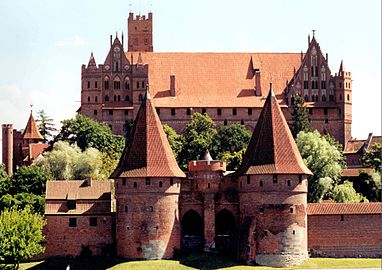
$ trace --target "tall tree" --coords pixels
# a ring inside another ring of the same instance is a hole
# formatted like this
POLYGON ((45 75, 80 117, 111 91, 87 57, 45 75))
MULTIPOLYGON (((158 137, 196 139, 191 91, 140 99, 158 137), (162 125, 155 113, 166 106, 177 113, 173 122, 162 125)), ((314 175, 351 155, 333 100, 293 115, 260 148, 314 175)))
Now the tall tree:
POLYGON ((15 208, 5 210, 1 212, 0 217, 0 259, 14 262, 14 268, 18 269, 21 261, 29 259, 38 254, 44 252, 43 242, 44 238, 42 231, 45 222, 42 216, 31 212, 28 207, 22 210, 19 210, 15 208))
POLYGON ((166 124, 164 124, 163 127, 163 129, 166 135, 173 152, 177 160, 178 160, 178 155, 181 150, 183 146, 182 140, 182 136, 176 133, 176 132, 173 128, 166 124))
POLYGON ((36 195, 40 195, 45 194, 45 190, 46 182, 52 177, 45 170, 39 167, 35 166, 20 166, 13 176, 12 187, 9 191, 9 193, 13 194, 25 192, 27 193, 31 193, 36 195))
POLYGON ((61 141, 66 141, 71 144, 75 144, 83 151, 90 147, 95 148, 102 152, 105 152, 115 157, 115 158, 119 158, 124 148, 124 136, 113 135, 110 128, 106 124, 100 123, 84 116, 79 114, 74 118, 62 121, 63 125, 59 133, 55 138, 54 142, 61 141))
POLYGON ((12 184, 12 180, 11 179, 8 175, 5 169, 5 168, 4 164, 0 164, 0 196, 7 194, 11 188, 12 184))
POLYGON ((334 187, 333 192, 333 198, 336 202, 343 203, 349 203, 364 202, 368 202, 368 200, 359 193, 358 194, 354 188, 353 189, 353 185, 350 181, 346 181, 342 184, 338 185, 334 187))
POLYGON ((381 180, 381 176, 379 172, 375 170, 371 176, 364 170, 360 170, 360 172, 359 176, 353 183, 354 189, 358 192, 362 194, 364 196, 370 201, 372 201, 376 202, 381 201, 381 187, 382 189, 381 180))
POLYGON ((362 159, 364 165, 370 167, 374 168, 375 171, 381 172, 381 166, 382 150, 382 146, 380 143, 376 143, 371 146, 371 150, 367 151, 366 152, 363 156, 362 159))
POLYGON ((45 112, 44 110, 41 110, 37 112, 37 117, 36 121, 38 125, 40 133, 44 138, 44 143, 53 139, 53 133, 57 131, 53 122, 53 119, 48 116, 45 112))
POLYGON ((332 199, 333 195, 332 193, 333 189, 338 183, 341 174, 344 167, 343 160, 344 158, 342 153, 336 146, 331 144, 317 131, 311 132, 307 132, 301 131, 298 135, 296 139, 297 146, 306 165, 312 171, 313 175, 308 178, 308 202, 318 202, 322 199, 332 199))
POLYGON ((306 132, 311 131, 310 123, 310 119, 308 110, 304 105, 304 99, 298 95, 295 98, 294 102, 292 105, 293 109, 292 114, 292 124, 291 131, 293 135, 295 139, 300 131, 304 131, 306 132))
POLYGON ((218 143, 218 151, 221 155, 224 153, 229 152, 233 153, 238 152, 247 147, 251 137, 251 132, 242 125, 238 124, 232 124, 232 125, 220 127, 216 136, 216 140, 218 143))

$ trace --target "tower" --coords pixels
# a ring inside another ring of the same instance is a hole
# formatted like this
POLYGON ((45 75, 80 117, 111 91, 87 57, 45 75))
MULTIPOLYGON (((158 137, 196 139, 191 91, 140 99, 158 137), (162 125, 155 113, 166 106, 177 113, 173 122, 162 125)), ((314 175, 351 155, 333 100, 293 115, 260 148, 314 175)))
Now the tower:
POLYGON ((174 249, 180 247, 179 209, 178 204, 181 180, 185 175, 178 166, 149 94, 147 91, 138 113, 133 127, 126 139, 127 143, 118 165, 111 178, 115 179, 116 187, 115 191, 117 205, 116 224, 117 254, 122 257, 131 258, 156 259, 172 257, 174 249))
POLYGON ((3 124, 2 127, 2 160, 5 166, 6 172, 10 177, 13 173, 13 128, 12 124, 3 124))
POLYGON ((145 52, 153 52, 152 28, 152 21, 153 15, 149 11, 147 19, 145 15, 142 16, 138 15, 134 18, 134 13, 129 13, 128 22, 128 52, 140 51, 145 52))
POLYGON ((339 108, 338 114, 341 116, 340 131, 339 133, 341 137, 339 141, 344 145, 351 139, 352 112, 352 81, 351 72, 347 72, 344 67, 343 60, 341 62, 338 74, 336 73, 334 77, 334 86, 336 90, 336 100, 339 108))
POLYGON ((283 267, 300 264, 308 258, 307 243, 307 193, 308 189, 307 176, 312 174, 303 161, 272 89, 270 90, 240 167, 233 175, 233 180, 237 180, 239 193, 240 215, 239 256, 248 262, 253 261, 261 265, 283 267))

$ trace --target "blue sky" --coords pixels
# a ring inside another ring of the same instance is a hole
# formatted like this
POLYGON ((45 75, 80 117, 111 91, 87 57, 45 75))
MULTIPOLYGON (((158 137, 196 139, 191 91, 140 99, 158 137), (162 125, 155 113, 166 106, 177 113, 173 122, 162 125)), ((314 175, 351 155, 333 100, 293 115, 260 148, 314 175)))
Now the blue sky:
POLYGON ((29 114, 29 104, 33 104, 33 112, 44 109, 57 123, 74 115, 79 106, 80 94, 81 65, 87 63, 92 50, 98 63, 102 63, 108 51, 110 34, 126 32, 128 11, 145 14, 149 11, 154 12, 154 51, 210 51, 239 52, 298 52, 307 50, 307 37, 312 29, 316 29, 316 37, 324 53, 329 53, 329 62, 332 72, 337 72, 342 58, 346 69, 353 73, 353 137, 366 138, 368 133, 381 134, 381 5, 380 0, 361 1, 357 0, 326 0, 306 1, 302 0, 232 1, 171 0, 151 1, 123 1, 67 0, 63 1, 41 0, 0 1, 0 32, 2 36, 0 46, 0 123, 13 123, 17 129, 24 128, 29 114))

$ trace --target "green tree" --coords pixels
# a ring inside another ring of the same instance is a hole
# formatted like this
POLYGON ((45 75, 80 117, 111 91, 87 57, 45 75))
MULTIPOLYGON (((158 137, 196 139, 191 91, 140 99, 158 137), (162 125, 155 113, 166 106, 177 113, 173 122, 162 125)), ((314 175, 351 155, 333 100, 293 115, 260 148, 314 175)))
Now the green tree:
POLYGON ((292 114, 292 124, 291 131, 294 138, 296 138, 298 133, 301 131, 305 131, 306 132, 311 131, 310 125, 310 121, 308 109, 304 106, 304 99, 300 96, 298 94, 295 98, 294 102, 292 105, 293 109, 292 114))
POLYGON ((0 217, 0 259, 14 262, 14 269, 18 269, 21 261, 29 259, 38 254, 44 252, 43 242, 44 238, 42 231, 45 224, 43 217, 35 213, 32 213, 28 207, 22 210, 19 210, 15 208, 5 210, 1 212, 0 217))
POLYGON ((382 150, 382 146, 380 143, 376 143, 371 146, 371 150, 367 151, 366 152, 363 156, 362 159, 364 165, 370 167, 375 168, 373 169, 379 172, 381 171, 381 164, 382 150))
POLYGON ((44 138, 44 142, 46 142, 52 140, 53 136, 53 133, 57 131, 53 122, 53 119, 48 116, 45 112, 44 110, 41 110, 37 112, 37 117, 36 121, 38 125, 39 130, 41 134, 44 138))
POLYGON ((346 181, 342 184, 338 185, 334 187, 333 192, 333 198, 336 202, 343 203, 349 203, 364 202, 368 202, 368 200, 359 193, 358 194, 354 188, 353 189, 353 185, 350 181, 346 181))
POLYGON ((318 131, 308 132, 301 131, 296 138, 297 145, 303 159, 308 168, 312 171, 313 175, 308 178, 308 202, 318 202, 322 199, 332 199, 332 190, 337 184, 340 178, 340 176, 344 167, 343 160, 343 155, 341 151, 339 151, 337 147, 329 143, 324 137, 320 135, 318 131))
POLYGON ((188 161, 193 160, 198 160, 201 156, 208 149, 212 155, 216 155, 216 143, 215 139, 217 132, 216 125, 212 119, 206 114, 194 113, 190 122, 186 126, 182 135, 183 147, 179 153, 178 158, 180 165, 181 169, 187 169, 187 165, 188 161))
POLYGON ((37 213, 41 215, 44 215, 45 205, 45 200, 44 196, 40 195, 37 195, 29 193, 19 193, 14 195, 8 194, 4 195, 0 197, 0 211, 2 211, 6 208, 16 207, 19 209, 23 209, 27 207, 29 207, 30 208, 32 212, 37 213))
POLYGON ((360 170, 360 173, 358 178, 354 181, 353 185, 355 190, 360 193, 364 196, 370 201, 372 201, 376 202, 381 201, 381 176, 379 172, 375 170, 371 176, 364 170, 360 170))
POLYGON ((227 165, 227 170, 229 171, 233 171, 237 170, 242 161, 243 154, 244 154, 246 149, 245 148, 237 152, 226 152, 221 154, 219 158, 221 160, 226 161, 227 165))
POLYGON ((54 143, 52 151, 44 153, 42 158, 41 156, 32 164, 43 169, 51 175, 53 179, 84 179, 87 177, 91 177, 97 179, 108 179, 110 172, 114 170, 118 161, 110 156, 106 153, 102 153, 94 148, 88 148, 84 151, 75 145, 69 145, 70 143, 61 141, 54 143))
POLYGON ((251 132, 242 125, 238 124, 233 124, 228 126, 223 126, 219 128, 215 139, 218 143, 218 156, 228 152, 232 153, 239 152, 243 149, 247 147, 251 137, 251 132))
POLYGON ((9 193, 10 188, 11 190, 12 183, 11 179, 8 175, 5 169, 5 168, 4 164, 0 164, 0 196, 1 196, 5 194, 9 193))
POLYGON ((41 195, 45 193, 45 189, 46 183, 52 177, 45 170, 39 167, 35 166, 21 166, 15 173, 13 176, 12 187, 9 192, 13 194, 25 192, 34 194, 41 195))
POLYGON ((65 141, 71 144, 75 144, 83 151, 91 147, 95 148, 102 152, 106 152, 116 158, 119 158, 124 148, 124 136, 113 135, 110 128, 106 124, 100 123, 84 116, 79 114, 74 118, 62 121, 63 125, 59 133, 55 138, 54 142, 61 141, 65 141))
POLYGON ((166 124, 164 124, 163 127, 163 129, 166 135, 173 152, 177 160, 178 160, 178 155, 182 148, 183 144, 181 135, 177 134, 176 132, 173 128, 166 124))

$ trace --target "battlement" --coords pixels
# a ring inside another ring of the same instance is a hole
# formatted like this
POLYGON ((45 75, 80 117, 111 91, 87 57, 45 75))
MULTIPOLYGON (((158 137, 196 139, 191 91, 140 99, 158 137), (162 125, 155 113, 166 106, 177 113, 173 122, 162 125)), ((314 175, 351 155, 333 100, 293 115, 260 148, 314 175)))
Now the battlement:
POLYGON ((2 128, 5 129, 12 129, 13 127, 13 125, 11 124, 2 124, 2 128))
POLYGON ((226 170, 226 163, 225 161, 215 160, 199 160, 197 161, 193 160, 195 161, 190 161, 188 165, 189 171, 195 172, 196 171, 220 171, 225 172, 226 170))
POLYGON ((130 12, 129 15, 128 20, 131 21, 148 21, 152 20, 152 13, 150 12, 149 11, 148 16, 146 19, 146 15, 136 15, 134 19, 134 13, 130 12))
POLYGON ((152 22, 153 16, 150 11, 147 18, 145 15, 136 15, 134 18, 134 13, 129 13, 128 22, 128 52, 134 51, 151 52, 153 51, 152 30, 152 22))

